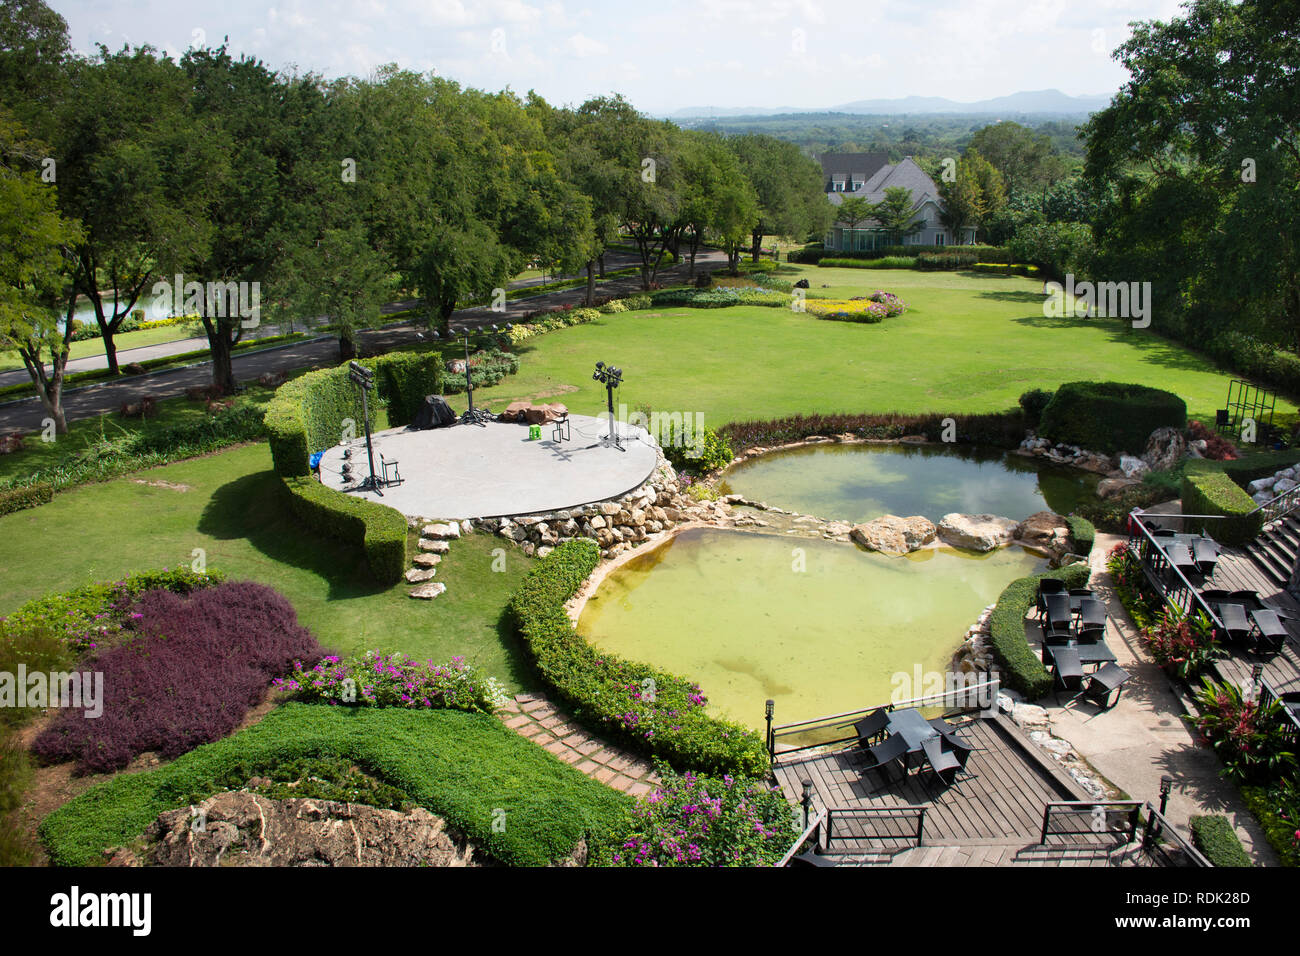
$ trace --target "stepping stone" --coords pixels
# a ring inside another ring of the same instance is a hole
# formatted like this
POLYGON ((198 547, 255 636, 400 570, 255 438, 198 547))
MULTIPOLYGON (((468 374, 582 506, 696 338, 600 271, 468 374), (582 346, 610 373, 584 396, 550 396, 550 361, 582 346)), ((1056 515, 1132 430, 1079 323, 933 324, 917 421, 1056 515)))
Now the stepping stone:
POLYGON ((426 538, 421 538, 419 542, 419 547, 422 552, 444 555, 449 552, 449 544, 445 541, 426 538))
POLYGON ((434 577, 437 569, 431 568, 426 569, 412 568, 406 571, 405 578, 408 583, 417 584, 428 581, 434 577))
POLYGON ((413 559, 413 564, 422 568, 434 568, 441 562, 441 556, 437 554, 423 553, 419 553, 413 559))
POLYGON ((461 533, 459 525, 454 523, 446 523, 444 524, 434 524, 426 525, 422 530, 423 536, 440 540, 456 539, 460 537, 461 533))
POLYGON ((408 596, 412 598, 428 600, 435 598, 446 591, 446 585, 440 582, 429 582, 413 589, 408 592, 408 596))

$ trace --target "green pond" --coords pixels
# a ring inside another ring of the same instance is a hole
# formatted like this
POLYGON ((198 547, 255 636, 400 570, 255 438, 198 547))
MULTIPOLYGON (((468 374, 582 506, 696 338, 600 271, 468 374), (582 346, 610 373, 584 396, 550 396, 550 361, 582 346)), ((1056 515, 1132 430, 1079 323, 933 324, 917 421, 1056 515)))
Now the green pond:
POLYGON ((918 696, 908 692, 930 672, 945 672, 966 630, 1011 580, 1044 569, 1044 559, 1021 548, 1004 548, 982 556, 948 549, 926 549, 901 558, 869 553, 844 543, 715 529, 690 529, 623 565, 604 580, 584 608, 577 629, 593 646, 699 681, 713 712, 761 729, 765 699, 775 699, 778 724, 836 713, 918 696))
POLYGON ((922 515, 936 522, 946 513, 990 513, 1019 520, 1045 509, 1068 515, 1084 496, 1093 496, 1099 476, 1049 465, 1014 454, 955 446, 851 445, 812 445, 770 453, 737 465, 726 473, 719 490, 797 512, 858 523, 889 513, 902 516, 922 515))

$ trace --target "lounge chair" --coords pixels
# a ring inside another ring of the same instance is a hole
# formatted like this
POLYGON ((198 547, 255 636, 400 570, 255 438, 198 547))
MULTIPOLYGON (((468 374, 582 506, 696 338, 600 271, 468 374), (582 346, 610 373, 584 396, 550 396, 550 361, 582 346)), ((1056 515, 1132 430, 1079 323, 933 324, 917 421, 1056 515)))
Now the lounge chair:
POLYGON ((889 780, 889 766, 897 761, 901 762, 906 756, 908 752, 908 746, 905 740, 899 735, 891 735, 881 743, 867 749, 867 754, 869 761, 864 770, 878 770, 885 779, 889 780))
POLYGON ((1201 537, 1192 540, 1192 549, 1193 557, 1201 573, 1207 577, 1213 575, 1220 552, 1217 544, 1210 539, 1201 537))
POLYGON ((1036 599, 1036 607, 1041 616, 1046 613, 1046 596, 1053 594, 1065 594, 1066 590, 1064 582, 1057 578, 1044 578, 1039 581, 1036 599))
POLYGON ((1105 602, 1095 598, 1084 598, 1080 606, 1080 629, 1096 626, 1099 626, 1104 629, 1108 618, 1105 602))
POLYGON ((927 739, 921 746, 929 771, 945 785, 951 785, 964 767, 966 751, 955 749, 944 749, 945 738, 941 736, 927 739))
POLYGON ((1226 601, 1211 605, 1219 619, 1228 638, 1233 641, 1245 642, 1249 641, 1251 634, 1251 623, 1247 616, 1246 608, 1240 603, 1226 601))
POLYGON ((888 711, 884 708, 877 708, 856 722, 854 727, 858 734, 860 745, 868 748, 882 737, 888 724, 888 711))
POLYGON ((1283 622, 1290 619, 1269 608, 1259 608, 1251 611, 1250 616, 1254 626, 1253 633, 1254 642, 1258 648, 1270 653, 1278 653, 1282 648, 1290 633, 1283 622))
POLYGON ((1068 595, 1061 593, 1059 594, 1050 594, 1045 597, 1045 633, 1063 633, 1068 636, 1072 630, 1073 618, 1068 595))
POLYGON ((1083 694, 1102 710, 1108 710, 1117 703, 1122 692, 1122 687, 1132 676, 1116 663, 1107 663, 1092 675, 1085 688, 1083 694), (1112 693, 1116 694, 1114 700, 1109 699, 1112 693))

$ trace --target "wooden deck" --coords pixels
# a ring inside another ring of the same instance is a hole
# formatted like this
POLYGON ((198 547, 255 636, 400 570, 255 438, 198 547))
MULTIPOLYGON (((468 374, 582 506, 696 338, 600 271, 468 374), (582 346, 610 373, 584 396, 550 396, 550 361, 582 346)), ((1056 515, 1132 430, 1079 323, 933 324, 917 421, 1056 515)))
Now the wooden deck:
POLYGON ((814 811, 830 807, 832 836, 827 854, 838 862, 860 865, 956 866, 1041 865, 1097 866, 1136 865, 1147 859, 1115 834, 1051 834, 1047 846, 1039 843, 1046 804, 1091 799, 1005 716, 974 717, 961 725, 961 736, 976 747, 962 776, 948 789, 932 779, 928 789, 915 770, 901 780, 896 767, 888 781, 877 771, 864 772, 864 757, 860 748, 779 756, 773 772, 789 800, 800 801, 805 780, 812 782, 814 811), (923 840, 919 847, 913 838, 917 814, 908 812, 856 814, 852 811, 879 811, 902 807, 926 807, 923 840))
MULTIPOLYGON (((1221 677, 1243 687, 1249 686, 1252 680, 1252 668, 1257 663, 1262 663, 1264 679, 1279 693, 1300 691, 1300 656, 1296 653, 1300 642, 1300 624, 1294 621, 1285 623, 1293 638, 1272 658, 1254 655, 1235 645, 1229 645, 1230 656, 1220 660, 1215 665, 1221 677)), ((1247 589, 1255 591, 1266 604, 1285 615, 1300 618, 1300 603, 1266 575, 1249 555, 1241 548, 1224 546, 1213 576, 1207 579, 1204 586, 1230 590, 1247 589)))

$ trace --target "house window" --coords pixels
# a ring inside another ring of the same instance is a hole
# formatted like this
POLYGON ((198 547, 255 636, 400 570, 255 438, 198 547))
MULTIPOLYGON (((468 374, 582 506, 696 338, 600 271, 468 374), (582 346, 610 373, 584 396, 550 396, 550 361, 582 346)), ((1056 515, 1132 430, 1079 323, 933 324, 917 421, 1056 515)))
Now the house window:
POLYGON ((938 232, 935 237, 935 246, 943 246, 946 244, 945 240, 945 236, 942 232, 938 232))

